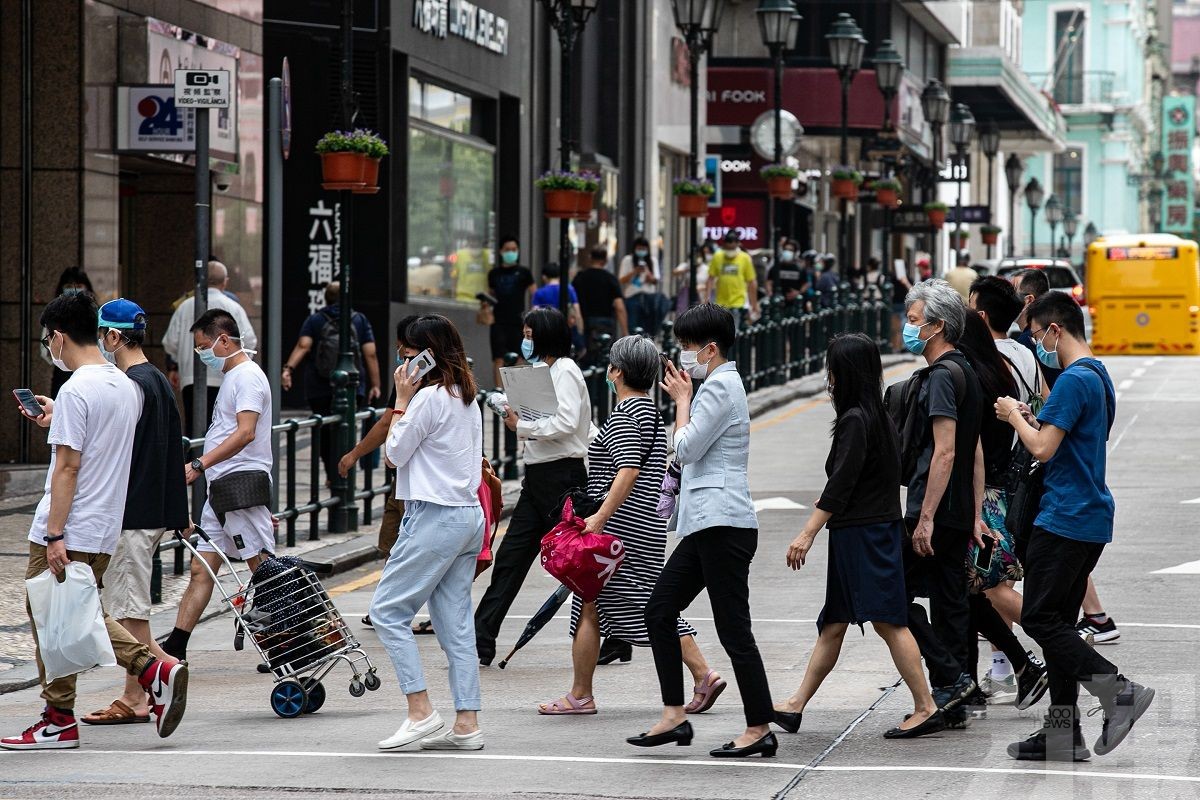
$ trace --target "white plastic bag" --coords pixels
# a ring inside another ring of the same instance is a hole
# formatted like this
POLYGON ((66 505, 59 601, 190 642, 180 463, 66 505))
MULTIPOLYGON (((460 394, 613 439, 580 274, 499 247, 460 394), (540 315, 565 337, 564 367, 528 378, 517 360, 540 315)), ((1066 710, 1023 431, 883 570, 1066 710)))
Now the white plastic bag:
POLYGON ((66 567, 65 580, 60 583, 49 569, 25 583, 47 681, 75 674, 96 666, 113 666, 117 663, 104 621, 99 591, 90 567, 78 562, 70 562, 66 567))

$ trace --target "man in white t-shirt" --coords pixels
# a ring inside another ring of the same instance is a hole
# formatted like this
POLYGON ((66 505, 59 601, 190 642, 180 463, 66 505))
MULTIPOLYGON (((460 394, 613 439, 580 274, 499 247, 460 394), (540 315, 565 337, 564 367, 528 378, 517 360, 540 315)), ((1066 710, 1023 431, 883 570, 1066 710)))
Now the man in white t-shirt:
MULTIPOLYGON (((43 411, 36 417, 23 410, 23 415, 49 430, 47 441, 53 448, 43 497, 36 509, 29 533, 28 580, 49 572, 62 577, 71 563, 86 565, 99 586, 121 534, 135 428, 142 408, 142 394, 124 373, 102 357, 97 346, 98 310, 90 293, 57 296, 42 313, 41 324, 48 333, 43 340, 57 369, 73 373, 54 400, 40 396, 36 398, 43 411)), ((106 614, 104 620, 116 659, 147 690, 160 737, 170 736, 179 723, 186 707, 187 665, 155 659, 148 648, 106 614)), ((66 749, 79 747, 79 731, 74 712, 76 675, 48 679, 42 656, 42 645, 53 646, 55 642, 41 642, 30 610, 38 667, 46 706, 41 719, 19 735, 0 739, 0 747, 12 750, 66 749)))
MULTIPOLYGON (((262 472, 269 478, 273 463, 271 428, 271 389, 265 374, 244 349, 237 322, 229 312, 211 308, 192 325, 195 349, 208 369, 224 375, 205 440, 204 454, 183 467, 189 486, 203 473, 208 481, 210 496, 204 506, 199 527, 209 536, 196 549, 216 574, 223 562, 216 550, 244 559, 252 571, 274 548, 274 526, 270 509, 264 504, 217 514, 211 506, 213 486, 220 479, 233 473, 262 472)), ((212 596, 213 580, 202 565, 193 560, 189 584, 180 602, 175 628, 163 645, 164 652, 184 660, 189 637, 212 596)))

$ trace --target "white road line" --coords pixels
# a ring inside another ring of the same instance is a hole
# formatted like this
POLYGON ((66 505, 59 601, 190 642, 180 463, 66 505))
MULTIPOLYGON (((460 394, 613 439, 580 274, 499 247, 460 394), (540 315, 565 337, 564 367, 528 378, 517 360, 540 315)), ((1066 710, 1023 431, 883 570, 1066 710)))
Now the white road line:
POLYGON ((1139 416, 1138 414, 1135 414, 1119 435, 1108 451, 1109 456, 1116 451, 1125 436, 1136 422, 1139 416))
POLYGON ((803 510, 807 507, 803 505, 784 497, 770 497, 752 501, 756 512, 768 510, 803 510))
MULTIPOLYGON (((425 752, 336 752, 248 750, 177 750, 169 748, 138 750, 99 750, 89 749, 64 751, 64 757, 109 756, 217 756, 283 758, 447 759, 492 761, 650 765, 702 767, 799 770, 806 765, 761 760, 753 761, 726 759, 665 759, 652 757, 630 758, 487 754, 476 752, 453 753, 425 752)), ((894 765, 832 766, 822 765, 810 769, 819 772, 913 772, 1053 776, 1096 779, 1121 779, 1134 781, 1200 783, 1200 776, 1125 773, 1078 770, 894 765)), ((11 760, 16 754, 5 757, 11 760)))
POLYGON ((1175 566, 1154 571, 1149 574, 1200 574, 1200 560, 1186 562, 1175 566))
POLYGON ((1131 377, 1135 379, 1141 377, 1145 374, 1146 370, 1145 368, 1138 368, 1131 373, 1131 377))
POLYGON ((1118 391, 1123 391, 1129 389, 1134 383, 1134 379, 1127 379, 1120 382, 1118 386, 1118 391))
MULTIPOLYGON (((1119 627, 1161 628, 1166 629, 1200 630, 1200 624, 1152 623, 1129 622, 1122 620, 1119 627)), ((756 618, 751 619, 754 624, 815 624, 817 619, 773 618, 756 618)), ((688 621, 703 622, 715 622, 713 617, 693 616, 689 614, 684 616, 688 621)), ((524 614, 508 614, 505 619, 529 619, 532 615, 524 614)), ((570 614, 560 614, 551 619, 558 621, 566 621, 570 619, 570 614)), ((357 616, 367 612, 347 611, 342 609, 343 616, 357 616)), ((428 615, 418 614, 416 619, 426 619, 428 615)))
POLYGON ((1200 498, 1196 498, 1191 500, 1186 501, 1182 501, 1181 504, 1200 504, 1200 498))

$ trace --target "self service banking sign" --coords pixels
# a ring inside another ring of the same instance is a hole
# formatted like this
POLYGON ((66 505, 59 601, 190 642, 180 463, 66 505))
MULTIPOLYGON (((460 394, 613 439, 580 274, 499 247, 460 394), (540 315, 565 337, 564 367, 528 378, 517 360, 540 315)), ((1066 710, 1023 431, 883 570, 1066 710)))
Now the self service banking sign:
POLYGON ((449 35, 463 39, 500 55, 506 55, 509 30, 508 20, 467 0, 413 0, 413 26, 422 32, 444 39, 449 35))

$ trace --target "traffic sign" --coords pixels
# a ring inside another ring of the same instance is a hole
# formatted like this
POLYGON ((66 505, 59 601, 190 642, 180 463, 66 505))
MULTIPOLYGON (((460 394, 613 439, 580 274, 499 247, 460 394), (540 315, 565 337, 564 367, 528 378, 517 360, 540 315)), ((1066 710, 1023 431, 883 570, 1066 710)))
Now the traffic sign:
MULTIPOLYGON (((990 207, 982 205, 968 205, 962 207, 962 217, 961 222, 966 224, 975 223, 985 224, 990 223, 991 219, 990 214, 990 207)), ((956 206, 951 205, 948 210, 946 221, 951 223, 958 222, 956 206)))
POLYGON ((176 69, 174 73, 175 105, 180 108, 198 108, 229 107, 231 95, 230 82, 230 72, 226 70, 176 69))

